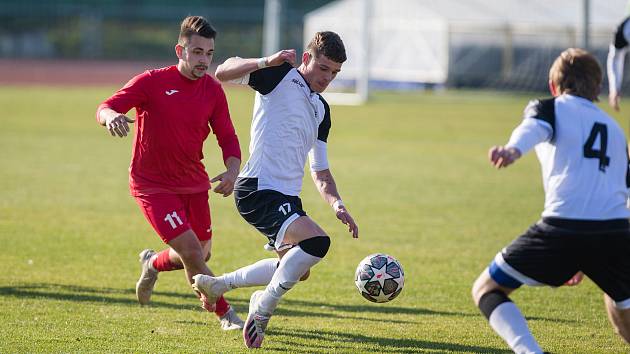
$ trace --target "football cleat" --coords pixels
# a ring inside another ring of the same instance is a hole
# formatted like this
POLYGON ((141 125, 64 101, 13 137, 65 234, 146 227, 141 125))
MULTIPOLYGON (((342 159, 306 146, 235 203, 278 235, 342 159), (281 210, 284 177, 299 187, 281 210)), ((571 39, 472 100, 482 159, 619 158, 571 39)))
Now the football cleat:
POLYGON ((264 337, 264 333, 268 324, 271 314, 266 314, 262 313, 257 310, 257 304, 260 297, 263 293, 263 291, 259 290, 253 293, 250 299, 248 316, 245 322, 245 325, 243 329, 243 336, 245 345, 249 348, 260 348, 264 337))
POLYGON ((207 303, 211 304, 215 304, 219 297, 228 290, 224 282, 215 277, 203 274, 198 274, 193 276, 193 282, 192 286, 194 290, 198 292, 204 296, 203 300, 207 303))
POLYGON ((235 310, 231 307, 224 315, 219 318, 221 329, 226 331, 240 329, 244 328, 244 323, 242 319, 239 318, 235 310))
POLYGON ((147 305, 150 301, 153 289, 158 277, 158 272, 151 268, 150 261, 152 257, 156 252, 150 249, 144 249, 139 255, 139 259, 142 268, 140 277, 136 285, 136 294, 138 301, 141 305, 147 305))
POLYGON ((210 312, 215 312, 216 310, 216 303, 210 303, 206 302, 205 297, 205 295, 201 294, 200 295, 201 307, 207 311, 210 312))

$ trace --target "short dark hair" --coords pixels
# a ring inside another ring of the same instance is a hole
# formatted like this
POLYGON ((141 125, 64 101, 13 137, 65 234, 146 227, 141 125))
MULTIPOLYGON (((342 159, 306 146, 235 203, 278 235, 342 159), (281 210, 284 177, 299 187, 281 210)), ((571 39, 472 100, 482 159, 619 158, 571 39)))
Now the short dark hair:
POLYGON ((199 35, 206 38, 213 39, 216 37, 217 32, 212 26, 204 17, 200 16, 188 16, 182 21, 181 26, 180 32, 178 40, 178 44, 184 46, 190 39, 192 35, 199 35))
POLYGON ((317 32, 306 48, 308 52, 317 57, 321 54, 334 61, 340 63, 345 62, 347 58, 346 56, 345 47, 339 35, 330 31, 325 31, 321 32, 317 32))
POLYGON ((554 62, 549 73, 549 78, 555 85, 558 89, 560 93, 566 93, 585 98, 597 102, 602 82, 603 73, 598 60, 586 50, 577 48, 569 48, 561 53, 554 62))

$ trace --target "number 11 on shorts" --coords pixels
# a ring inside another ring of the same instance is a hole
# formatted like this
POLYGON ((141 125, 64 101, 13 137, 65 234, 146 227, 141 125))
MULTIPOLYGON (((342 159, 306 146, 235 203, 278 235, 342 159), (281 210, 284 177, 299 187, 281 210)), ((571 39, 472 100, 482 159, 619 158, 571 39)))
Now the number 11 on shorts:
POLYGON ((172 228, 175 229, 179 226, 181 226, 183 223, 175 210, 171 213, 166 215, 164 221, 169 222, 172 228), (174 222, 177 221, 178 225, 174 222))

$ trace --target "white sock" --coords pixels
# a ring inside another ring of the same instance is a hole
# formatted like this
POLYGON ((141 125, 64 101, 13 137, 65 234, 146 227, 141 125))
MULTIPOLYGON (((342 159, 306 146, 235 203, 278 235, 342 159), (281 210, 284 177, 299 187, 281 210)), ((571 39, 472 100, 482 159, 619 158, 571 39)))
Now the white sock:
POLYGON ((525 319, 516 305, 513 302, 509 301, 501 304, 493 310, 489 318, 489 323, 496 333, 504 339, 512 350, 517 354, 529 354, 533 353, 537 354, 544 353, 532 335, 528 327, 525 319))
POLYGON ((259 299, 258 308, 261 312, 269 314, 273 313, 282 296, 295 285, 304 274, 312 267, 319 262, 322 258, 313 256, 303 251, 299 246, 295 246, 284 255, 269 284, 259 299))
POLYGON ((276 269, 279 260, 276 258, 267 258, 259 261, 255 263, 238 269, 232 272, 224 274, 218 278, 224 281, 229 290, 237 288, 267 285, 271 280, 276 269))

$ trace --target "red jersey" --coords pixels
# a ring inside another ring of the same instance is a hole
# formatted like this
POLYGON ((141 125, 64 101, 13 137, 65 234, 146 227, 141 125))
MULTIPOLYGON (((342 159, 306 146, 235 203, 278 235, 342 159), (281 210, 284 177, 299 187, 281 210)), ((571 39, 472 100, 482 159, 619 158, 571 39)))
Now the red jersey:
POLYGON ((99 106, 97 112, 97 121, 101 109, 106 108, 125 114, 132 108, 136 108, 135 134, 130 169, 130 189, 133 196, 161 193, 190 194, 210 189, 209 178, 202 162, 204 156, 202 151, 203 143, 211 131, 215 134, 223 155, 224 161, 231 156, 241 159, 239 143, 230 117, 226 98, 220 83, 208 75, 196 80, 188 79, 180 73, 176 65, 147 71, 133 78, 123 87, 99 106))

